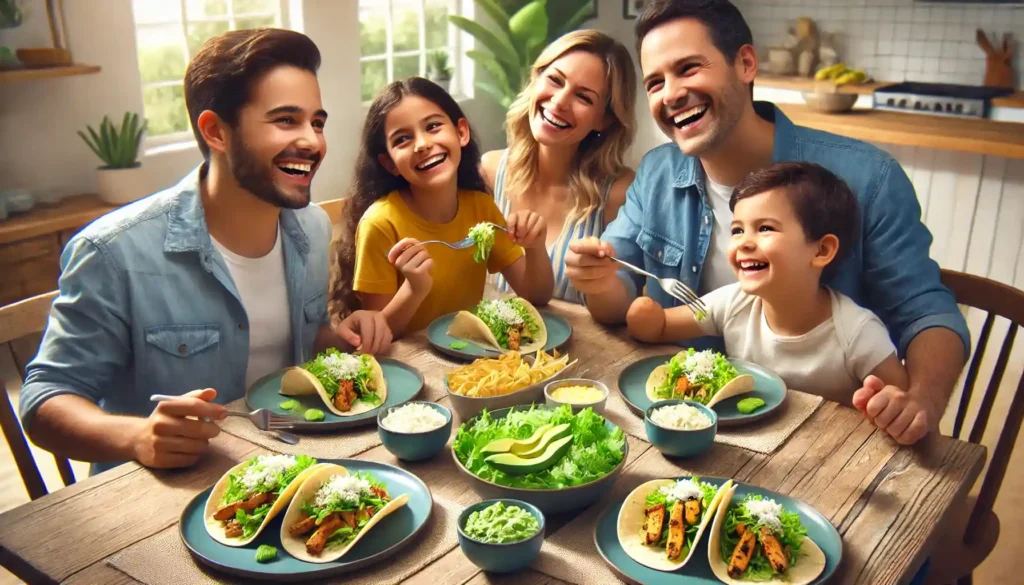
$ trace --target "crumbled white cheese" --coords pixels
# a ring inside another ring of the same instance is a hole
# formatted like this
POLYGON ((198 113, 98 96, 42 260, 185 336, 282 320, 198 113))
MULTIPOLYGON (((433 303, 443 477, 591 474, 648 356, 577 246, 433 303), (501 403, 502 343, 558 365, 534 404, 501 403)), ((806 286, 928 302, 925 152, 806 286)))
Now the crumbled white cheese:
POLYGON ((688 379, 694 382, 710 380, 713 376, 716 360, 713 350, 705 350, 693 354, 687 357, 682 366, 683 370, 686 374, 688 379))
POLYGON ((246 468, 240 479, 241 484, 251 492, 261 485, 268 490, 276 487, 276 477, 283 474, 290 468, 297 464, 295 457, 286 455, 268 455, 264 456, 258 456, 256 464, 246 468))
POLYGON ((681 430, 697 430, 706 428, 712 425, 710 417, 698 408, 684 403, 657 408, 652 411, 650 417, 654 423, 662 427, 681 430))
POLYGON ((782 534, 782 527, 780 517, 783 512, 783 507, 772 499, 764 500, 749 500, 744 504, 750 515, 768 527, 774 532, 778 534, 782 534))
POLYGON ((362 364, 361 360, 357 357, 347 354, 340 354, 338 355, 328 355, 323 358, 322 363, 330 375, 337 380, 349 380, 353 379, 357 376, 362 364))
POLYGON ((425 404, 419 403, 407 403, 390 411, 381 421, 382 425, 390 430, 403 433, 416 433, 429 431, 444 426, 448 419, 437 410, 425 404))
POLYGON ((663 486, 659 489, 667 498, 682 501, 686 501, 692 498, 699 499, 703 498, 703 492, 696 482, 691 479, 681 480, 669 486, 663 486))
POLYGON ((314 499, 314 505, 318 508, 326 508, 334 502, 346 502, 352 504, 357 504, 361 494, 369 494, 371 486, 369 482, 364 479, 351 475, 334 475, 317 490, 314 499))
POLYGON ((511 305, 511 301, 504 299, 488 301, 484 309, 495 315, 503 322, 508 325, 519 325, 523 324, 523 319, 515 309, 511 305))

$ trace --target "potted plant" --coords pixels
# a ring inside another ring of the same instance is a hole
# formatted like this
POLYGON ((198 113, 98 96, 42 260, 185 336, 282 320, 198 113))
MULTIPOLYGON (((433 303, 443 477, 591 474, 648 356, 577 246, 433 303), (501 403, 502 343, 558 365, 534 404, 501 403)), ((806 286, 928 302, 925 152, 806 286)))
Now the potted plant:
POLYGON ((100 199, 116 206, 140 199, 148 193, 141 164, 138 160, 138 155, 146 125, 145 119, 140 125, 138 114, 127 112, 120 127, 115 126, 106 115, 99 126, 99 132, 87 125, 88 135, 81 131, 77 132, 90 148, 105 164, 99 167, 97 175, 100 199))
POLYGON ((428 73, 428 79, 439 85, 448 92, 451 79, 451 68, 448 62, 448 52, 442 48, 428 53, 428 61, 427 65, 428 73))

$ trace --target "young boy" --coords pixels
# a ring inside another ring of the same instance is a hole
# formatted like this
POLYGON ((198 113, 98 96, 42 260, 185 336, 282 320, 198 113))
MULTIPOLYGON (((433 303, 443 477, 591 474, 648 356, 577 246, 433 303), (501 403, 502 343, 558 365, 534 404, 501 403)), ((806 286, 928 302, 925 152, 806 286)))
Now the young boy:
POLYGON ((786 162, 752 172, 735 188, 729 204, 734 216, 730 229, 729 260, 739 282, 713 291, 702 298, 708 314, 699 320, 689 306, 665 310, 651 298, 641 297, 632 302, 627 315, 628 332, 645 342, 669 342, 707 335, 722 336, 729 356, 757 363, 774 370, 789 386, 849 405, 855 392, 869 374, 876 375, 886 383, 907 388, 908 375, 883 324, 873 313, 821 284, 822 272, 839 261, 854 238, 859 222, 857 200, 844 181, 823 167, 808 162, 786 162))

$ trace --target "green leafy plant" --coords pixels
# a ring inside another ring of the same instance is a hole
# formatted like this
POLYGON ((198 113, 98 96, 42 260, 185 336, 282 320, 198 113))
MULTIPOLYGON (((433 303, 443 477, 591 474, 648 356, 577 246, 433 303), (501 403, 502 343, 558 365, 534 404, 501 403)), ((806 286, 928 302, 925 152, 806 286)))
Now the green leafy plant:
POLYGON ((428 71, 433 78, 443 80, 451 79, 451 68, 448 63, 448 54, 446 50, 442 49, 438 49, 428 53, 428 71))
POLYGON ((464 17, 452 15, 447 18, 453 25, 470 35, 486 50, 467 50, 467 56, 480 66, 494 81, 478 80, 475 84, 477 88, 493 97, 504 108, 508 108, 528 80, 531 65, 551 41, 577 28, 594 14, 594 0, 560 0, 550 3, 546 0, 474 0, 494 26, 486 26, 464 17))
POLYGON ((21 1, 15 0, 0 0, 0 29, 9 28, 15 28, 21 25, 23 20, 23 15, 19 5, 21 1))
POLYGON ((123 169, 136 167, 140 164, 137 160, 142 139, 147 125, 144 119, 140 126, 138 114, 131 112, 126 112, 120 128, 116 126, 105 116, 99 127, 99 131, 94 130, 91 126, 87 126, 88 136, 82 131, 77 132, 90 148, 105 164, 102 169, 123 169))

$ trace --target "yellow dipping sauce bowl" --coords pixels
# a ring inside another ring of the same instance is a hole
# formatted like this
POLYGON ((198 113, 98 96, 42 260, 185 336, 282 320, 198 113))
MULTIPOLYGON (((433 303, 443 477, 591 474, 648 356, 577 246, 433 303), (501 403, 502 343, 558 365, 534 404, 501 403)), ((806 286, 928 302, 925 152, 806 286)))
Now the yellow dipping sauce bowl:
POLYGON ((555 408, 564 405, 570 405, 575 413, 583 409, 589 407, 599 414, 603 413, 609 391, 606 385, 596 380, 582 379, 566 379, 549 383, 545 388, 545 401, 548 406, 555 408))
POLYGON ((604 396, 602 391, 593 386, 574 385, 572 386, 564 386, 554 389, 551 393, 552 398, 561 402, 573 404, 588 404, 601 400, 604 396))

